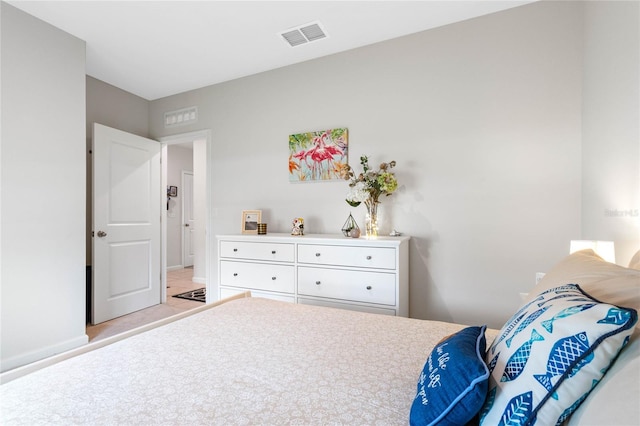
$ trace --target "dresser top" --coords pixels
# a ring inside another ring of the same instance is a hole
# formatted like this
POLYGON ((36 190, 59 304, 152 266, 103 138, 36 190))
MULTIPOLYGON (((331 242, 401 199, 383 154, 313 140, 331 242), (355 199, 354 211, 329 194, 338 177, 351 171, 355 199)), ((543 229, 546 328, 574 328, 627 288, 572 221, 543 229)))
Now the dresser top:
POLYGON ((365 238, 367 237, 354 238, 346 237, 341 234, 306 234, 302 236, 293 236, 288 233, 269 233, 265 235, 247 234, 238 234, 216 235, 218 240, 250 241, 255 242, 279 242, 296 243, 319 244, 361 245, 376 245, 376 243, 380 245, 397 245, 410 239, 410 236, 379 236, 375 238, 365 238))

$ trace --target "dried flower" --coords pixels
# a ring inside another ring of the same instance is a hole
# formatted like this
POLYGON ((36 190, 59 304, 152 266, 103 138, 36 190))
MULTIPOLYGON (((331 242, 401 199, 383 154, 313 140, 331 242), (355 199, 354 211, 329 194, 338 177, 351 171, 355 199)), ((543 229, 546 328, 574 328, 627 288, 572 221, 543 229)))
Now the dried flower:
POLYGON ((393 161, 386 163, 381 163, 378 171, 374 171, 369 168, 368 159, 367 155, 359 158, 363 171, 356 176, 352 168, 348 165, 341 170, 341 177, 349 182, 350 189, 346 196, 346 200, 348 204, 355 207, 370 198, 374 202, 378 202, 379 197, 382 195, 388 196, 397 190, 398 184, 394 174, 388 170, 394 168, 397 162, 393 161))

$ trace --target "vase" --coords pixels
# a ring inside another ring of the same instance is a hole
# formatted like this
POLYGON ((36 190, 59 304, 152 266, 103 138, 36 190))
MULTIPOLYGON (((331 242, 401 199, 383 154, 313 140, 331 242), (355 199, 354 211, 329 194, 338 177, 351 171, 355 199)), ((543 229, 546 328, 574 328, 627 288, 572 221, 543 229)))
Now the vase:
POLYGON ((379 203, 380 202, 376 199, 372 197, 364 201, 367 211, 365 222, 365 233, 367 238, 374 237, 378 237, 378 211, 377 211, 379 203))

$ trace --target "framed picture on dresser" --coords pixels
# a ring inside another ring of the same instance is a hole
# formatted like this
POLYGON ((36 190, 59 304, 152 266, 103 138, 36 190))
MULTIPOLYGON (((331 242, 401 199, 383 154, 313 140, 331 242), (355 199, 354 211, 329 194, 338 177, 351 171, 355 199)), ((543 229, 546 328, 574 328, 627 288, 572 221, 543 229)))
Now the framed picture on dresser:
POLYGON ((261 210, 243 210, 242 213, 241 232, 244 234, 258 234, 258 225, 261 221, 261 210))

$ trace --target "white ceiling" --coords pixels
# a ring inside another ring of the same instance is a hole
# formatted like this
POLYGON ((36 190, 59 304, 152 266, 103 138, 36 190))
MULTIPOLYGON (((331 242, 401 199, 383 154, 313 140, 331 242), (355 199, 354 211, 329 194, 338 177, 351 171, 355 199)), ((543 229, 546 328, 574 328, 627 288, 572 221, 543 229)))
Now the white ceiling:
POLYGON ((85 41, 87 46, 86 71, 91 76, 149 100, 155 99, 273 69, 502 10, 528 3, 533 0, 415 1, 127 1, 77 1, 7 1, 12 5, 57 27, 85 41), (329 37, 318 41, 291 48, 278 34, 284 30, 319 20, 329 37))

